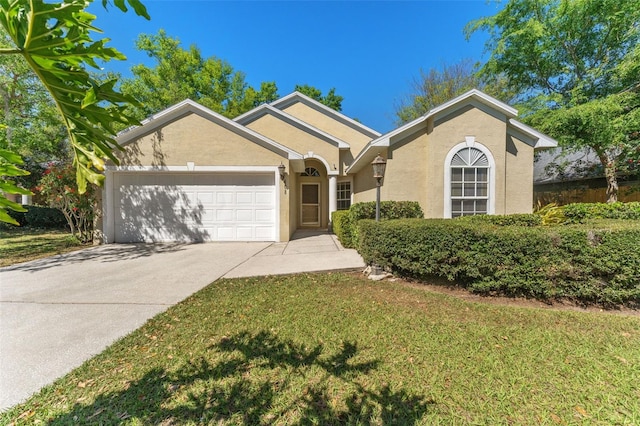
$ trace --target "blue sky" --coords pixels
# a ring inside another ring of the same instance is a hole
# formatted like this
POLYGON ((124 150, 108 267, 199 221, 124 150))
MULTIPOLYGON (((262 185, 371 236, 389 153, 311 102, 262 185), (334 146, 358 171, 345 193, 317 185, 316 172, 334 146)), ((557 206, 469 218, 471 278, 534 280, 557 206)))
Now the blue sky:
POLYGON ((333 87, 344 97, 342 112, 383 133, 394 128, 394 110, 400 100, 411 91, 411 81, 419 75, 420 69, 440 68, 443 63, 453 63, 465 58, 482 62, 486 35, 476 33, 469 42, 464 39, 463 28, 470 20, 495 14, 500 6, 483 0, 455 1, 372 1, 281 2, 145 0, 152 21, 137 16, 131 11, 125 14, 111 6, 107 12, 96 1, 90 10, 98 16, 94 24, 105 32, 103 36, 111 39, 110 45, 119 49, 129 58, 126 62, 112 61, 104 67, 130 77, 130 66, 139 63, 152 64, 147 56, 135 50, 134 41, 140 33, 154 34, 163 28, 170 36, 179 38, 184 48, 196 43, 205 57, 215 56, 227 61, 237 70, 243 71, 249 84, 258 88, 261 81, 276 81, 281 96, 291 92, 296 84, 310 84, 325 92, 333 87))

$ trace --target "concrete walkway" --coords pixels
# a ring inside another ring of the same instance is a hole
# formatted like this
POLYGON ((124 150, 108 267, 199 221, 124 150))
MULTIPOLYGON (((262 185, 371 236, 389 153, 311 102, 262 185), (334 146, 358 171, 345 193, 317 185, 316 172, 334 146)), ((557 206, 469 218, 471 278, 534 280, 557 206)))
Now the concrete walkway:
POLYGON ((240 277, 328 270, 357 269, 365 267, 361 257, 353 250, 345 250, 333 235, 324 232, 301 231, 289 243, 117 244, 100 246, 0 269, 0 411, 17 404, 98 353, 118 339, 138 328, 149 319, 221 277, 240 277))
POLYGON ((325 231, 309 230, 298 230, 289 242, 274 243, 239 265, 224 275, 225 278, 231 278, 270 275, 276 275, 318 271, 363 269, 365 265, 361 257, 355 250, 343 248, 336 236, 325 231))

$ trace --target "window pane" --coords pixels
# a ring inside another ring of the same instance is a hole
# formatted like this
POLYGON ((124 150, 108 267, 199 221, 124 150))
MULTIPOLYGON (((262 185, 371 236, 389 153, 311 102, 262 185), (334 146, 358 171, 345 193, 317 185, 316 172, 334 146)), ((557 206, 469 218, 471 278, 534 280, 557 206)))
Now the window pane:
POLYGON ((477 181, 480 182, 487 182, 488 180, 488 169, 484 168, 478 168, 477 171, 477 181))
POLYGON ((477 184, 477 196, 481 197, 486 197, 487 195, 487 184, 485 183, 481 183, 477 184))
POLYGON ((452 182, 458 182, 462 181, 462 169, 458 168, 452 168, 451 171, 451 178, 452 182))
POLYGON ((477 169, 471 168, 468 168, 464 169, 464 181, 467 182, 475 182, 475 170, 477 169))
POLYGON ((465 183, 464 186, 464 196, 467 197, 471 197, 475 196, 475 184, 471 183, 465 183))
POLYGON ((477 200, 476 203, 476 212, 479 213, 487 213, 487 201, 485 200, 477 200))
POLYGON ((474 207, 475 202, 472 200, 466 200, 464 201, 463 202, 463 212, 466 213, 472 213, 475 211, 474 207))
POLYGON ((451 194, 453 196, 462 196, 462 184, 460 183, 452 183, 451 194))
POLYGON ((452 200, 452 211, 455 212, 460 212, 462 209, 462 200, 452 200))

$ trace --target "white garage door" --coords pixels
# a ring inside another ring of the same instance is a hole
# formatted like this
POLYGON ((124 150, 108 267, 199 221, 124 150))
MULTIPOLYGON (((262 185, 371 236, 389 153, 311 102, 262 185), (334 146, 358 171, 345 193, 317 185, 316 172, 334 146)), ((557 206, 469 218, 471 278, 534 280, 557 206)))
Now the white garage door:
POLYGON ((144 172, 140 173, 118 173, 114 174, 115 242, 214 241, 276 241, 276 198, 274 173, 166 173, 144 172))

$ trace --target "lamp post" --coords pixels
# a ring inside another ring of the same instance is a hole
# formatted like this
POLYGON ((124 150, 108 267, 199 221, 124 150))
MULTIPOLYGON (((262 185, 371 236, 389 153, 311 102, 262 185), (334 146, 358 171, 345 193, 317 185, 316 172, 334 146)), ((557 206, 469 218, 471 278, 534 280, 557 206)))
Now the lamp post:
POLYGON ((380 221, 380 190, 384 176, 386 167, 386 160, 378 154, 371 164, 373 168, 373 176, 376 180, 376 187, 377 185, 376 194, 376 221, 380 221))

